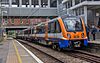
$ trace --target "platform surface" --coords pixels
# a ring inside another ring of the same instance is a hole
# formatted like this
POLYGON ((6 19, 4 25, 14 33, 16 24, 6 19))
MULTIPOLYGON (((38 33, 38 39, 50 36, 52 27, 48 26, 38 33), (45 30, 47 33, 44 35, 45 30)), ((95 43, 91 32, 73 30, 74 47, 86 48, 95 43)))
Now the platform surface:
MULTIPOLYGON (((24 49, 21 45, 23 44, 20 45, 17 40, 11 38, 9 39, 8 39, 4 41, 1 43, 0 44, 0 63, 38 63, 36 59, 31 56, 26 50, 27 49, 24 49)), ((38 56, 37 58, 39 59, 38 56)))
POLYGON ((9 43, 5 41, 1 42, 0 43, 0 63, 6 63, 6 59, 8 54, 9 48, 9 43))
POLYGON ((92 40, 88 41, 89 43, 100 44, 100 39, 95 39, 97 40, 92 40))

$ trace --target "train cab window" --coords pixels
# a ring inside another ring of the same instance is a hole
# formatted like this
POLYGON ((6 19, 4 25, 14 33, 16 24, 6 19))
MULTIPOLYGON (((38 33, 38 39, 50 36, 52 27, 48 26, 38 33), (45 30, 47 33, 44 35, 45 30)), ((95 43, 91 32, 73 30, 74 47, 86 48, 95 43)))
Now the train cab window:
POLYGON ((63 20, 66 30, 71 32, 72 31, 83 31, 82 23, 81 19, 72 17, 70 18, 64 18, 63 20))

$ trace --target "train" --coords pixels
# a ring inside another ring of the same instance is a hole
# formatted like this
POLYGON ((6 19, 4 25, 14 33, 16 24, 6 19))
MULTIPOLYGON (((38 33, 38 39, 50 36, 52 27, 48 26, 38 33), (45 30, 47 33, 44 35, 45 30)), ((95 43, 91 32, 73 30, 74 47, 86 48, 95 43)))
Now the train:
POLYGON ((63 15, 65 16, 58 17, 48 21, 40 23, 35 26, 34 27, 23 30, 22 32, 17 35, 17 38, 24 39, 24 40, 28 40, 40 43, 45 45, 49 45, 54 49, 58 50, 59 51, 63 49, 71 49, 78 48, 87 47, 88 45, 88 41, 87 37, 85 24, 83 18, 81 17, 71 16, 65 15, 67 16, 63 15))

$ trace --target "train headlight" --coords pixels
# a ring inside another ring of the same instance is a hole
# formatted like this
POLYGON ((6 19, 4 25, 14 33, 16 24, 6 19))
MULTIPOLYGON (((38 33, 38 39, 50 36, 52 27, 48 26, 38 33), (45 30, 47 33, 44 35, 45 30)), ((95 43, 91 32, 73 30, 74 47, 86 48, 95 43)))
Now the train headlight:
POLYGON ((69 34, 66 35, 68 36, 66 37, 71 38, 71 35, 69 34))
POLYGON ((82 32, 81 37, 84 38, 84 33, 83 34, 82 32))

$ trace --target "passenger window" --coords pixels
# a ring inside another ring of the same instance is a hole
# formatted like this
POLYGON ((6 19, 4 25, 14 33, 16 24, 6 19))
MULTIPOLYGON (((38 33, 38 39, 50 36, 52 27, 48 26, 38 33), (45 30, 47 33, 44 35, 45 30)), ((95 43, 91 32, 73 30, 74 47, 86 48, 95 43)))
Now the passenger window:
POLYGON ((54 22, 54 32, 52 33, 56 33, 57 32, 56 27, 56 22, 54 22))
POLYGON ((32 34, 34 34, 34 29, 32 29, 32 34))
POLYGON ((38 27, 37 26, 36 31, 37 34, 40 33, 40 28, 38 27))
POLYGON ((55 29, 55 25, 54 27, 55 23, 53 21, 51 24, 51 28, 50 33, 54 33, 55 29))
POLYGON ((52 24, 48 23, 48 32, 49 34, 51 29, 51 25, 52 24))
POLYGON ((60 33, 61 31, 61 29, 58 21, 56 20, 53 22, 48 23, 48 33, 60 33))
POLYGON ((60 25, 58 21, 56 21, 56 32, 58 33, 62 32, 61 31, 60 25))
POLYGON ((45 33, 45 28, 46 30, 45 26, 42 26, 41 29, 42 33, 45 33))

